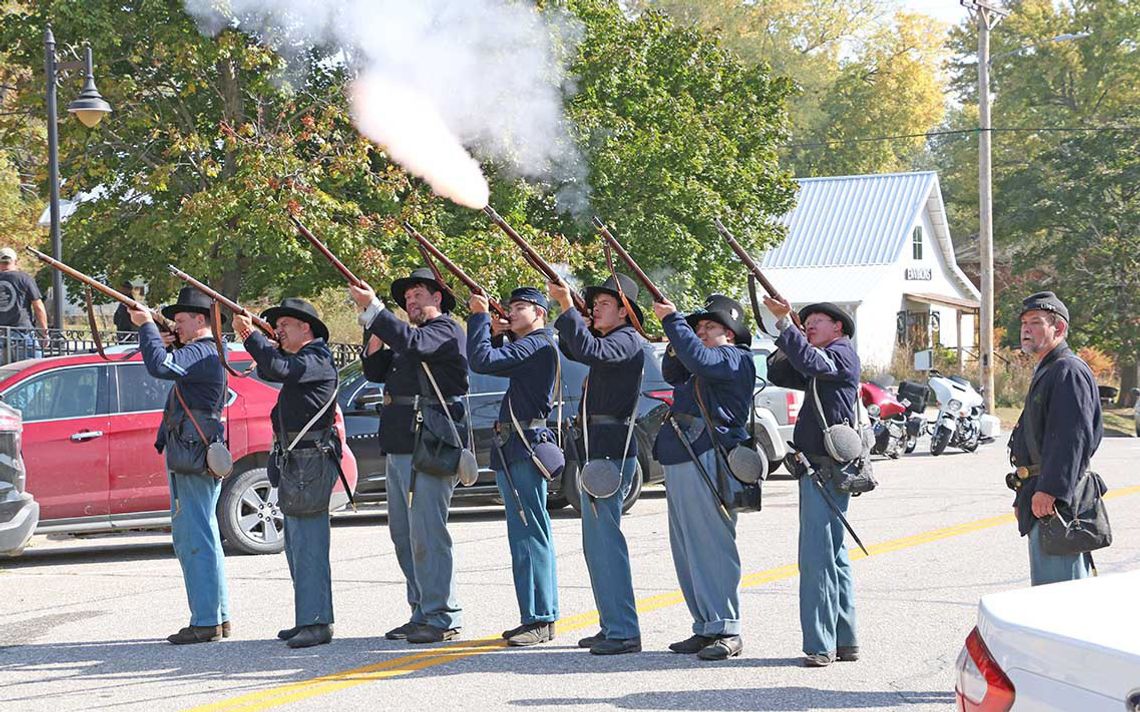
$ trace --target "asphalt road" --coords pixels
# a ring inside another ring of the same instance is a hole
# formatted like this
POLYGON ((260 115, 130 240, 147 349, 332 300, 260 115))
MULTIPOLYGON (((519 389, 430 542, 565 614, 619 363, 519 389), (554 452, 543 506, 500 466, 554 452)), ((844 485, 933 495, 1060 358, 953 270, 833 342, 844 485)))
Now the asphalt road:
MULTIPOLYGON (((1028 585, 1026 546, 1010 517, 1004 446, 989 444, 973 455, 954 451, 933 459, 923 441, 918 452, 897 462, 875 462, 881 488, 853 502, 850 516, 873 555, 854 561, 862 660, 821 669, 801 668, 796 568, 797 499, 793 483, 785 478, 767 483, 764 512, 742 516, 737 533, 746 574, 742 599, 745 647, 742 657, 716 664, 669 653, 666 644, 689 636, 689 617, 680 596, 669 551, 663 490, 649 490, 624 521, 632 553, 645 652, 601 659, 575 648, 576 638, 596 631, 596 617, 581 549, 579 521, 567 510, 556 515, 562 619, 555 642, 529 649, 504 649, 498 631, 517 624, 503 514, 489 509, 455 513, 452 530, 459 566, 458 590, 466 619, 463 640, 446 647, 419 647, 383 640, 383 631, 406 620, 403 585, 381 514, 339 517, 332 533, 336 638, 331 645, 293 652, 272 636, 292 622, 292 597, 284 556, 227 558, 235 636, 222 643, 175 647, 162 640, 188 620, 181 576, 165 534, 53 540, 38 536, 22 558, 0 563, 0 710, 118 709, 123 710, 189 709, 252 710, 281 706, 293 709, 458 709, 873 710, 953 710, 953 666, 982 594, 1028 585)), ((1113 490, 1109 504, 1116 543, 1096 557, 1103 575, 1140 566, 1140 440, 1108 439, 1093 464, 1113 490)))

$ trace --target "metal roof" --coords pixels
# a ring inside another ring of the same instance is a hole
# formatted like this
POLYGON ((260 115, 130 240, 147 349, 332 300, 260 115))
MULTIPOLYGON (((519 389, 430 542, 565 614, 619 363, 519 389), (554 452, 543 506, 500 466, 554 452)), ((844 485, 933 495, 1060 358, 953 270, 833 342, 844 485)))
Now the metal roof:
POLYGON ((896 261, 932 190, 939 192, 936 172, 902 173, 800 179, 796 207, 777 221, 787 227, 788 237, 780 246, 765 253, 762 263, 763 268, 816 267, 890 264, 896 261))

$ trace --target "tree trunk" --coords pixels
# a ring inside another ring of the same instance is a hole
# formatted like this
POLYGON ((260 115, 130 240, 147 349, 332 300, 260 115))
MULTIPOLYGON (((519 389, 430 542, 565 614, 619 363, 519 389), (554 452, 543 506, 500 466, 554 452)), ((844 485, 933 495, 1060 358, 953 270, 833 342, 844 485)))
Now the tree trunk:
POLYGON ((1118 395, 1118 406, 1125 407, 1132 407, 1136 401, 1136 396, 1132 393, 1132 389, 1136 388, 1140 382, 1140 365, 1133 354, 1126 360, 1122 359, 1117 362, 1120 363, 1121 379, 1121 384, 1120 391, 1118 395))

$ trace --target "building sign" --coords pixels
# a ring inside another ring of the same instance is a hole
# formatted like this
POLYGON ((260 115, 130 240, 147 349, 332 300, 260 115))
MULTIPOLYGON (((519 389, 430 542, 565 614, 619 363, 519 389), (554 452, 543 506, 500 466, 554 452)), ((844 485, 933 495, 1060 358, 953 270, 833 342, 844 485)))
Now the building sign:
POLYGON ((924 267, 909 267, 905 269, 905 279, 908 281, 932 281, 932 268, 924 267))

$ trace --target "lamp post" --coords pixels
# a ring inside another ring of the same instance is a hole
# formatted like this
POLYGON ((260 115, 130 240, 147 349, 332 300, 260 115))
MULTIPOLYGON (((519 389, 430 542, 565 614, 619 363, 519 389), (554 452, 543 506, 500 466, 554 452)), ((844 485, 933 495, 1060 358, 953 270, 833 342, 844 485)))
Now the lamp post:
MULTIPOLYGON (((57 260, 62 260, 62 247, 60 210, 58 151, 58 137, 56 93, 57 84, 61 72, 76 69, 85 69, 85 83, 79 97, 68 105, 67 112, 74 113, 85 126, 91 128, 98 124, 104 114, 111 112, 111 107, 100 95, 95 85, 93 73, 93 57, 91 48, 87 45, 84 62, 60 62, 56 55, 54 37, 50 25, 46 27, 44 43, 45 48, 46 101, 49 160, 49 190, 50 236, 53 257, 57 260)), ((57 270, 53 270, 53 304, 52 315, 55 328, 60 329, 63 325, 63 289, 62 274, 57 270)))

